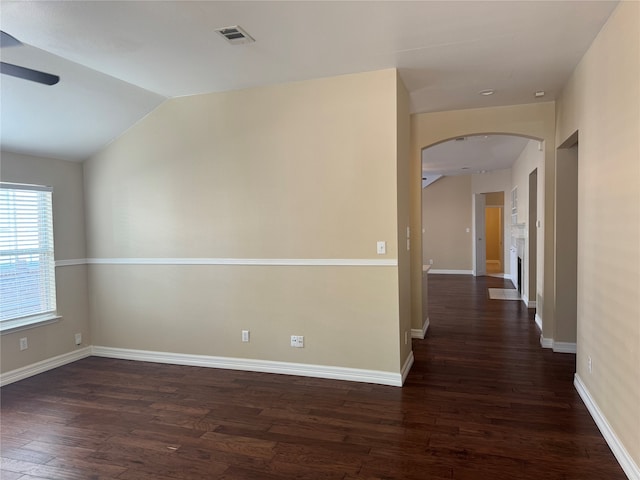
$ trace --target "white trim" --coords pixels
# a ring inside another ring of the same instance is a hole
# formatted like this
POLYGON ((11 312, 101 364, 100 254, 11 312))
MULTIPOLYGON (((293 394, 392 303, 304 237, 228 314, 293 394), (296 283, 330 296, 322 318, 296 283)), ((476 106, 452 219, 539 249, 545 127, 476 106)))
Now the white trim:
POLYGON ((530 301, 527 296, 523 294, 522 296, 522 300, 528 308, 536 308, 536 301, 530 301))
POLYGON ((560 342, 556 341, 552 338, 545 338, 541 333, 540 338, 540 343, 543 348, 548 348, 552 349, 556 353, 570 353, 574 354, 577 352, 577 348, 576 343, 568 342, 560 342))
POLYGON ((401 375, 402 383, 403 385, 407 377, 414 362, 414 356, 413 351, 410 351, 408 356, 403 365, 401 371, 401 375))
POLYGON ((553 348, 553 343, 554 343, 552 338, 545 338, 541 333, 540 338, 540 343, 543 348, 553 348))
POLYGON ((76 350, 48 359, 23 367, 1 374, 0 375, 0 387, 44 372, 79 360, 90 356, 92 351, 92 347, 85 347, 80 349, 76 350))
POLYGON ((345 259, 301 258, 278 259, 272 258, 87 258, 86 263, 92 265, 233 265, 266 266, 398 266, 398 259, 345 259))
POLYGON ((577 391, 611 450, 624 472, 630 480, 640 480, 640 467, 635 462, 623 444, 617 436, 609 423, 577 373, 574 375, 574 385, 577 391))
POLYGON ((26 184, 6 182, 0 183, 0 188, 6 189, 21 190, 39 191, 50 192, 54 191, 52 186, 30 184, 26 184))
POLYGON ((559 353, 570 353, 575 354, 577 351, 576 343, 564 342, 558 342, 554 341, 553 344, 552 348, 554 352, 559 353))
POLYGON ((420 339, 424 339, 430 323, 428 318, 427 316, 423 325, 422 329, 411 329, 411 337, 414 338, 420 339))
POLYGON ((510 279, 510 275, 509 274, 501 273, 488 273, 486 276, 497 278, 508 279, 510 279))
POLYGON ((542 319, 537 312, 535 315, 535 323, 539 330, 542 332, 542 319))
POLYGON ((57 322, 62 319, 62 316, 55 314, 46 314, 44 315, 40 315, 17 319, 7 320, 0 323, 0 335, 4 335, 43 326, 57 322))
POLYGON ((88 263, 86 258, 82 258, 80 259, 55 260, 55 267, 75 266, 76 265, 84 265, 88 263))
POLYGON ((260 372, 344 380, 395 386, 402 386, 402 378, 401 373, 330 366, 239 358, 148 351, 98 346, 92 346, 92 352, 93 356, 172 364, 260 372))
POLYGON ((439 269, 432 269, 428 272, 431 274, 445 274, 466 275, 473 275, 473 271, 471 270, 461 270, 439 269))

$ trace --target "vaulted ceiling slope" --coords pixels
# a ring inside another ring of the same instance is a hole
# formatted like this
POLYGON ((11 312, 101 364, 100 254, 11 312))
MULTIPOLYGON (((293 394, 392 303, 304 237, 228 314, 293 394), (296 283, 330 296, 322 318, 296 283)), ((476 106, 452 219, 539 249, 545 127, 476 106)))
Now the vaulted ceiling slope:
POLYGON ((545 90, 544 102, 553 99, 616 5, 616 1, 533 1, 529 2, 377 1, 335 2, 315 1, 192 1, 2 1, 1 29, 23 42, 22 46, 1 49, 2 61, 61 75, 61 81, 52 87, 1 75, 1 145, 4 150, 80 161, 95 153, 168 98, 396 67, 410 92, 412 112, 422 112, 536 102, 535 90, 545 90), (214 29, 239 24, 257 41, 250 44, 230 46, 214 29), (479 96, 479 90, 495 89, 495 95, 479 96))

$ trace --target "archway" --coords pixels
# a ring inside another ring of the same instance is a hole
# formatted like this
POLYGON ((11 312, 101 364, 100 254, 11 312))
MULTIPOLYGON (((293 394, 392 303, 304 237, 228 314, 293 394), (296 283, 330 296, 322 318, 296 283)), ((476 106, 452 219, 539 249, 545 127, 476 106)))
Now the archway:
MULTIPOLYGON (((554 296, 553 259, 554 255, 553 230, 555 171, 555 110, 552 102, 534 104, 443 112, 414 114, 411 119, 411 167, 413 180, 411 186, 411 218, 412 244, 421 244, 422 234, 422 150, 446 141, 465 136, 493 134, 515 135, 539 140, 538 148, 542 148, 543 160, 538 169, 538 219, 540 225, 537 229, 538 250, 537 261, 537 308, 543 336, 552 336, 554 325, 554 296)), ((421 249, 413 249, 411 255, 412 271, 412 328, 421 328, 428 319, 428 305, 422 306, 423 276, 423 257, 421 249)))
POLYGON ((432 273, 441 274, 450 273, 484 275, 497 263, 502 274, 513 281, 526 303, 536 298, 535 273, 537 269, 537 252, 531 247, 537 245, 537 231, 532 229, 537 225, 537 190, 531 193, 529 174, 541 168, 544 160, 540 141, 517 135, 485 133, 481 135, 470 135, 447 140, 422 150, 422 171, 424 176, 440 176, 437 181, 423 187, 422 208, 423 256, 431 265, 432 273), (501 214, 499 222, 493 221, 491 216, 487 217, 488 207, 495 207, 501 214), (500 237, 492 241, 490 225, 500 223, 500 237), (530 238, 529 232, 533 232, 534 239, 530 238), (515 265, 523 264, 516 270, 515 265))

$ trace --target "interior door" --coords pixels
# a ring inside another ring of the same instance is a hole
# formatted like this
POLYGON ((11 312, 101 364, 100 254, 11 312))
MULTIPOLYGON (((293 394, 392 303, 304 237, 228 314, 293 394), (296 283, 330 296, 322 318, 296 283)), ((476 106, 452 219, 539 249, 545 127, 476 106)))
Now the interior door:
POLYGON ((485 215, 485 211, 486 203, 484 194, 474 194, 474 200, 475 216, 474 229, 475 257, 474 274, 477 276, 482 276, 486 275, 486 247, 485 230, 486 226, 485 215))

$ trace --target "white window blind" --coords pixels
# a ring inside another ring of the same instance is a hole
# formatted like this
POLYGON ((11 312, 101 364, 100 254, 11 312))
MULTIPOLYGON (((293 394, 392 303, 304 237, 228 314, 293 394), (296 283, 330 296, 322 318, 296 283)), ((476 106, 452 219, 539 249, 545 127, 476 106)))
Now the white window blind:
POLYGON ((0 324, 19 319, 27 320, 32 317, 36 320, 41 317, 54 316, 56 311, 55 268, 52 214, 52 193, 50 187, 1 183, 0 188, 0 324))

